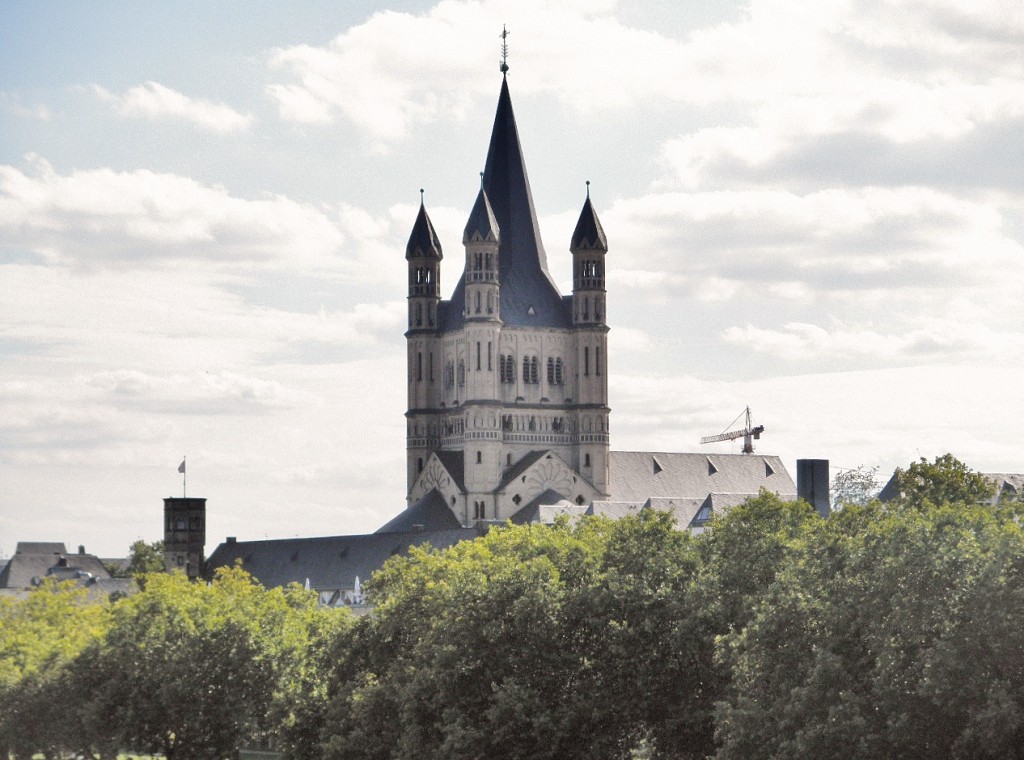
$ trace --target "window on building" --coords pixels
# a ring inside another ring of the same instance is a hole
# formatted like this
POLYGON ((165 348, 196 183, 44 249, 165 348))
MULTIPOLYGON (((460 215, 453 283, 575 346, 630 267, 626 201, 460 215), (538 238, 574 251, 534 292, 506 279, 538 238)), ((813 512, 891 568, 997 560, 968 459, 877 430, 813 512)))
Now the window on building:
POLYGON ((523 356, 523 380, 524 384, 538 384, 539 380, 538 373, 538 360, 536 356, 530 357, 523 356))
POLYGON ((547 361, 547 381, 549 385, 559 386, 563 384, 563 361, 559 358, 549 357, 547 361))
POLYGON ((584 347, 584 375, 589 377, 590 358, 589 347, 584 347))
POLYGON ((587 453, 586 455, 585 453, 584 466, 586 467, 590 467, 591 465, 591 458, 589 453, 587 453))
POLYGON ((460 359, 458 366, 458 385, 461 387, 465 385, 466 370, 464 361, 460 359))
POLYGON ((476 463, 481 465, 482 461, 482 452, 477 450, 476 455, 476 463))
POLYGON ((511 384, 515 383, 515 361, 513 355, 503 355, 499 357, 499 368, 501 376, 500 379, 502 383, 511 384))
POLYGON ((422 374, 423 376, 422 367, 422 352, 417 352, 417 381, 422 381, 422 374))
POLYGON ((601 365, 601 349, 599 346, 595 348, 595 374, 600 376, 602 372, 601 365))
POLYGON ((415 308, 415 322, 416 326, 422 326, 422 304, 417 304, 415 308))
POLYGON ((476 344, 476 370, 479 371, 481 370, 481 342, 477 341, 476 344))
POLYGON ((445 368, 445 385, 448 389, 454 387, 455 381, 455 370, 453 361, 447 361, 445 368))
POLYGON ((487 359, 488 371, 493 371, 493 359, 492 342, 488 341, 487 359))

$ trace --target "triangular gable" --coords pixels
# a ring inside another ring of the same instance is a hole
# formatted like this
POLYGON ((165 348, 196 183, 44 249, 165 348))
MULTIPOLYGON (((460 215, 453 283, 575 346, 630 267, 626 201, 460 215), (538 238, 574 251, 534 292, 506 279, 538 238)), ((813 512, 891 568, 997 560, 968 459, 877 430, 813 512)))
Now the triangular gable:
POLYGON ((504 509, 501 513, 510 515, 528 505, 547 491, 548 499, 556 496, 576 504, 587 504, 599 495, 597 489, 585 478, 568 465, 553 451, 531 452, 510 471, 494 491, 504 509))
MULTIPOLYGON (((414 482, 409 494, 409 501, 413 503, 418 501, 428 494, 431 490, 435 490, 451 504, 451 498, 456 498, 464 492, 461 467, 457 467, 453 457, 444 455, 449 455, 454 452, 433 452, 430 456, 414 482)), ((461 465, 461 454, 457 462, 461 465)))

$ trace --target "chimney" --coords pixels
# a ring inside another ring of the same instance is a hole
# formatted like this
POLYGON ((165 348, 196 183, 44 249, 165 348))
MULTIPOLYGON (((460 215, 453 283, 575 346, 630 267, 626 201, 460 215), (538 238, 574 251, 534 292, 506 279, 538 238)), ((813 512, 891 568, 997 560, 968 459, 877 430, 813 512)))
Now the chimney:
POLYGON ((226 544, 232 544, 236 543, 236 539, 237 540, 235 536, 230 536, 226 537, 226 544))
POLYGON ((829 459, 798 459, 796 463, 797 477, 797 497, 807 502, 818 511, 822 517, 827 517, 831 511, 829 486, 830 482, 829 473, 829 459))
POLYGON ((82 555, 86 554, 84 545, 79 545, 78 550, 78 555, 82 555))

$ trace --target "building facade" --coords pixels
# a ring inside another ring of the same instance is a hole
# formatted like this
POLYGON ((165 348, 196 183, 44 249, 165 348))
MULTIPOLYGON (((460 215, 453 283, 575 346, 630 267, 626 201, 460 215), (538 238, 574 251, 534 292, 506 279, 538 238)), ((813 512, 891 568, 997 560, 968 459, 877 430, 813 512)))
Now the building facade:
POLYGON ((503 76, 484 172, 462 239, 461 270, 450 299, 441 298, 442 247, 422 201, 406 250, 408 266, 408 323, 407 500, 410 507, 437 490, 462 526, 511 518, 540 498, 559 498, 581 505, 609 497, 609 426, 605 266, 608 243, 588 193, 567 250, 573 261, 573 291, 562 296, 548 271, 507 82, 503 76))

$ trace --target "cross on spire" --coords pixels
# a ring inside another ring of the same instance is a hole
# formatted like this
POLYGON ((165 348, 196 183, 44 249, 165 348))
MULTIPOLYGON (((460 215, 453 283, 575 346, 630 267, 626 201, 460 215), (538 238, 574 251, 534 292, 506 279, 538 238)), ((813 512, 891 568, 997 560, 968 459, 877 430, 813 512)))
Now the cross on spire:
POLYGON ((500 66, 500 70, 503 74, 507 74, 509 67, 507 63, 508 53, 507 36, 508 38, 509 33, 505 25, 503 25, 503 30, 501 34, 502 41, 502 60, 500 66))

